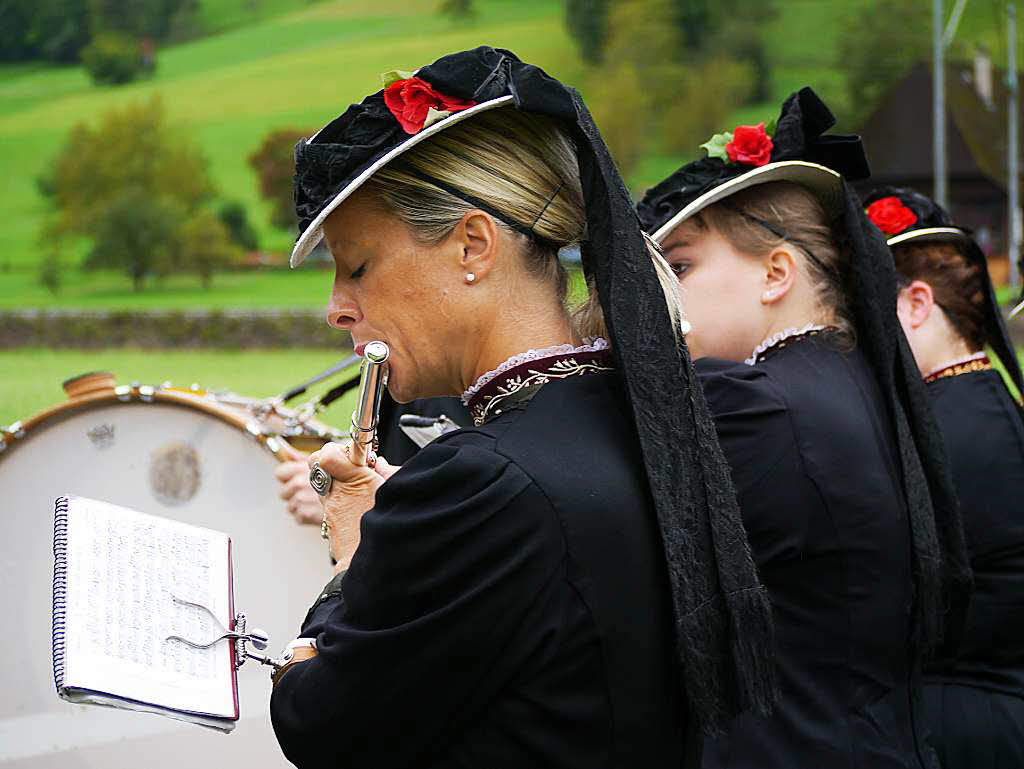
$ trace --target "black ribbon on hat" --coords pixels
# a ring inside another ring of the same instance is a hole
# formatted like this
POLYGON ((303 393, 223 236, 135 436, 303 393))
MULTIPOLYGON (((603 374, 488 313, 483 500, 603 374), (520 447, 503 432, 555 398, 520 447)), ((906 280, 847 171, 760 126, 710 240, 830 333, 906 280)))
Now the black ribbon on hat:
POLYGON ((934 201, 913 189, 885 186, 873 190, 864 200, 865 208, 881 198, 896 197, 916 215, 918 221, 899 234, 927 228, 956 228, 965 233, 961 239, 950 235, 949 241, 963 244, 966 258, 980 268, 983 278, 982 282, 985 295, 986 340, 1002 363, 1005 369, 1020 392, 1024 393, 1024 377, 1000 307, 988 268, 988 260, 968 229, 954 223, 948 213, 934 201))
MULTIPOLYGON (((769 713, 776 694, 771 609, 766 593, 758 579, 727 466, 681 335, 674 332, 657 274, 630 198, 610 154, 580 95, 508 51, 482 47, 444 57, 416 73, 441 93, 479 103, 511 94, 515 108, 561 120, 575 141, 586 211, 587 239, 581 246, 584 271, 595 282, 619 370, 626 386, 661 533, 674 608, 680 679, 692 712, 706 733, 717 733, 741 710, 769 713)), ((296 207, 303 229, 352 180, 377 159, 407 139, 377 93, 354 106, 296 152, 296 207)))
POLYGON ((851 256, 843 279, 857 333, 857 342, 875 371, 895 427, 911 528, 915 588, 913 648, 925 655, 943 646, 954 649, 962 634, 973 582, 960 511, 943 440, 931 411, 926 387, 896 315, 898 281, 895 266, 883 233, 866 216, 862 202, 844 181, 845 209, 841 220, 833 227, 842 252, 851 256))

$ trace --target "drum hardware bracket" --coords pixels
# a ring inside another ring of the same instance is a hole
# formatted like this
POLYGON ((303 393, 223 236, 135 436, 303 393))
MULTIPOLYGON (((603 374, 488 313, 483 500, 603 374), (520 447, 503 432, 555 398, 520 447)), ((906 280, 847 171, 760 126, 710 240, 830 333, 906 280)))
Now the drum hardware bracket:
POLYGON ((5 427, 0 427, 0 451, 4 451, 7 447, 10 441, 22 439, 25 435, 25 429, 21 421, 17 421, 5 427))
POLYGON ((247 648, 247 644, 251 644, 257 652, 266 650, 269 643, 269 637, 265 631, 255 628, 247 633, 246 628, 247 621, 245 613, 239 612, 235 614, 235 670, 239 669, 249 659, 271 668, 271 675, 281 668, 287 660, 273 658, 268 655, 256 653, 247 648))

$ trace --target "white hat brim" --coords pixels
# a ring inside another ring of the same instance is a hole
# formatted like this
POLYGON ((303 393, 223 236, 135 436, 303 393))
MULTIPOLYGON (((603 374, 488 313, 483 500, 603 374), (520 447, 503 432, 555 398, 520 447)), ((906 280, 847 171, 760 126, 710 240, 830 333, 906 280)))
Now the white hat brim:
MULTIPOLYGON (((294 245, 290 260, 290 266, 294 268, 301 264, 323 238, 322 224, 329 215, 379 170, 393 160, 423 141, 453 125, 482 112, 506 105, 513 99, 513 95, 506 95, 455 113, 423 129, 389 151, 369 166, 341 190, 335 196, 302 233, 294 245)), ((315 136, 306 142, 311 142, 315 136)))
POLYGON ((889 247, 915 240, 930 241, 937 241, 964 240, 969 239, 969 235, 962 229, 951 227, 935 227, 931 228, 921 228, 905 232, 886 239, 889 247))
POLYGON ((719 185, 697 197, 654 232, 650 237, 659 244, 680 224, 708 206, 745 189, 761 184, 779 181, 793 182, 804 186, 816 195, 830 216, 840 214, 843 206, 842 175, 820 164, 797 160, 771 163, 750 170, 719 185))

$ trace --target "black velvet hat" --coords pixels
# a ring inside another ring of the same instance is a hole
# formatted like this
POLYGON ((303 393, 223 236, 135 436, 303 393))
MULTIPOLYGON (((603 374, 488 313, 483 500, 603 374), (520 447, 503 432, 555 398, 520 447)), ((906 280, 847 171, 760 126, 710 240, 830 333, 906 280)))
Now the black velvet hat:
MULTIPOLYGON (((692 711, 705 731, 716 732, 741 710, 769 711, 775 695, 771 610, 765 591, 758 581, 725 460, 681 335, 674 329, 647 243, 622 180, 580 95, 508 51, 484 47, 443 57, 355 105, 296 148, 295 196, 301 231, 291 262, 297 265, 321 237, 323 219, 379 169, 430 136, 487 109, 506 107, 559 119, 575 144, 586 213, 586 240, 580 245, 584 270, 596 286, 617 365, 628 395, 662 536, 676 622, 680 682, 692 711)), ((455 189, 448 190, 529 235, 531 229, 455 189)))
POLYGON ((872 367, 888 407, 897 438, 914 555, 915 604, 914 609, 915 645, 922 653, 937 647, 944 638, 954 645, 963 625, 972 581, 959 508, 942 440, 928 405, 927 392, 896 315, 897 277, 892 257, 882 234, 866 216, 863 206, 846 181, 868 177, 869 172, 860 137, 823 135, 835 122, 831 113, 809 87, 787 98, 775 128, 742 126, 732 134, 718 135, 705 145, 709 156, 686 165, 649 191, 637 207, 643 225, 658 243, 678 225, 702 209, 750 186, 771 181, 788 181, 804 185, 822 201, 843 259, 839 277, 848 300, 857 343, 872 367))
POLYGON ((842 177, 851 180, 867 178, 870 172, 859 136, 824 134, 836 123, 833 115, 812 90, 806 87, 787 99, 777 120, 767 126, 739 126, 734 131, 716 135, 703 146, 708 152, 706 157, 687 164, 646 193, 637 208, 643 227, 658 243, 681 223, 705 207, 751 186, 778 181, 796 182, 813 190, 831 217, 839 216, 843 209, 842 177))
POLYGON ((1019 391, 1024 392, 1024 378, 1004 321, 989 274, 987 258, 967 228, 956 226, 946 211, 931 199, 911 189, 886 186, 872 191, 864 200, 868 217, 886 234, 889 248, 908 243, 941 242, 955 244, 968 260, 982 270, 986 309, 986 340, 1001 361, 1019 391))

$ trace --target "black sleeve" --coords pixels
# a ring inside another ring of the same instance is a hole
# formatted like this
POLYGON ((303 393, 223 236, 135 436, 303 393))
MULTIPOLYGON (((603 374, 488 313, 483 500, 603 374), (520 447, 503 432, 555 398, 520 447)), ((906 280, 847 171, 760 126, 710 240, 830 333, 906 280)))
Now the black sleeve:
POLYGON ((766 372, 755 366, 708 358, 696 361, 695 368, 714 420, 720 443, 729 465, 756 563, 761 570, 775 560, 798 556, 802 548, 806 522, 806 506, 802 501, 808 492, 814 497, 818 496, 803 470, 802 462, 785 400, 766 372))
POLYGON ((376 507, 363 516, 360 543, 339 593, 321 600, 310 613, 301 635, 316 638, 320 655, 289 670, 276 686, 271 699, 271 719, 285 755, 299 767, 397 767, 419 765, 486 704, 480 690, 502 686, 501 678, 515 674, 504 661, 510 654, 508 647, 534 602, 554 582, 563 561, 564 546, 560 526, 546 498, 519 468, 493 452, 452 440, 427 446, 379 489, 376 507))

